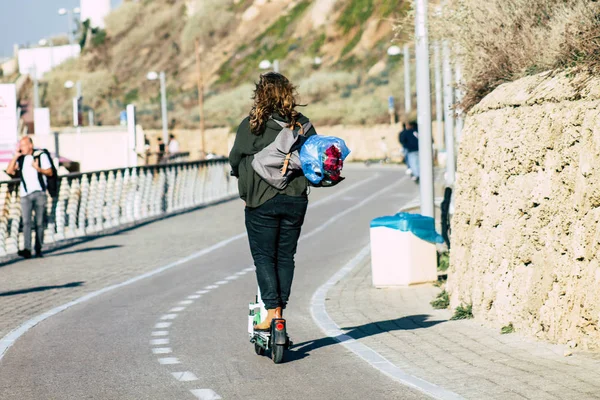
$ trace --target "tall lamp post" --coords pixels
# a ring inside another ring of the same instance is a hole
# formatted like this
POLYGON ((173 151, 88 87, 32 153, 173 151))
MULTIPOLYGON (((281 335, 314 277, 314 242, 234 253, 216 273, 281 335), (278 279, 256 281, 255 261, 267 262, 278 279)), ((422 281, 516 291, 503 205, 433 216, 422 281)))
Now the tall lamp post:
POLYGON ((272 63, 270 60, 264 60, 259 63, 259 68, 263 70, 266 70, 271 68, 272 67, 274 72, 279 73, 280 71, 280 65, 279 60, 275 59, 272 63))
POLYGON ((159 73, 152 71, 147 74, 147 79, 151 81, 160 80, 161 104, 162 127, 163 139, 166 146, 169 138, 168 136, 167 113, 166 83, 166 78, 164 70, 159 73))
POLYGON ((80 14, 81 11, 79 7, 78 7, 71 9, 65 8, 61 8, 58 10, 58 14, 62 16, 66 15, 67 17, 68 31, 68 35, 69 43, 71 46, 71 54, 73 57, 73 50, 72 46, 74 43, 74 38, 73 34, 72 23, 73 15, 76 14, 80 14))
POLYGON ((421 214, 425 216, 434 217, 433 169, 432 146, 431 123, 431 105, 429 53, 427 19, 428 0, 415 0, 416 4, 415 24, 416 42, 416 61, 417 83, 417 103, 419 139, 420 188, 421 206, 421 214))

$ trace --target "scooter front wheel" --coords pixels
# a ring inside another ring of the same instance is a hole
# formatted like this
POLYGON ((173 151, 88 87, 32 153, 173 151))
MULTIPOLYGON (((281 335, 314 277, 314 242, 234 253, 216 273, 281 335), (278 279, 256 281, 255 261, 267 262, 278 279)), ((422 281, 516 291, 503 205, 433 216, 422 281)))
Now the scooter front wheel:
POLYGON ((263 356, 265 353, 265 348, 261 346, 257 343, 254 344, 255 353, 260 356, 263 356))

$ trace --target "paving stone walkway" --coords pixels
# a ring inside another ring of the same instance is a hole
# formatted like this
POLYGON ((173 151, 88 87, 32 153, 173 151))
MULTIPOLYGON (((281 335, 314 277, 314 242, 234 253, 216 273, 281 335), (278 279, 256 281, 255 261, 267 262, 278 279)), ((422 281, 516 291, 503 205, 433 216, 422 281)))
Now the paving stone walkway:
POLYGON ((368 346, 408 373, 449 390, 467 399, 530 399, 534 400, 559 399, 600 399, 600 354, 576 353, 570 356, 565 356, 566 347, 533 341, 522 337, 517 333, 503 335, 472 320, 450 321, 451 310, 434 310, 429 303, 442 290, 432 285, 420 285, 400 288, 376 289, 371 286, 370 255, 327 293, 326 309, 331 318, 351 336, 368 346))

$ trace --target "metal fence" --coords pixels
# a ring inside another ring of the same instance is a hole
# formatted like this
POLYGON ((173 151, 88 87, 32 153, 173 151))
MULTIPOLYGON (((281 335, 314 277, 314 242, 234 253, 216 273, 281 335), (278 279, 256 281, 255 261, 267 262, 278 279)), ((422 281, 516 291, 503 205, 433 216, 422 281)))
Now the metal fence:
MULTIPOLYGON (((44 239, 45 244, 55 243, 64 240, 98 234, 111 229, 129 226, 141 222, 234 197, 237 193, 237 181, 229 175, 230 168, 227 159, 220 159, 164 165, 118 169, 60 176, 60 189, 57 198, 48 197, 46 227, 44 239)), ((18 180, 0 182, 0 256, 16 253, 22 244, 23 236, 21 232, 21 212, 18 180)))

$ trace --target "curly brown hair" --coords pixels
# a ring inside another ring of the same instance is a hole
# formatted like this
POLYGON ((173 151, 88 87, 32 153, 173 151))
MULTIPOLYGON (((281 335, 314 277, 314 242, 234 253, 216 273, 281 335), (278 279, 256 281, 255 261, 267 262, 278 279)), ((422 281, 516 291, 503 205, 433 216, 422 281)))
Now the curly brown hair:
POLYGON ((254 103, 249 115, 251 132, 256 135, 260 135, 263 131, 267 121, 271 115, 276 112, 287 120, 292 127, 296 124, 299 114, 294 108, 299 105, 296 101, 297 92, 295 86, 284 76, 275 72, 268 72, 260 76, 260 79, 255 88, 253 97, 254 103))

